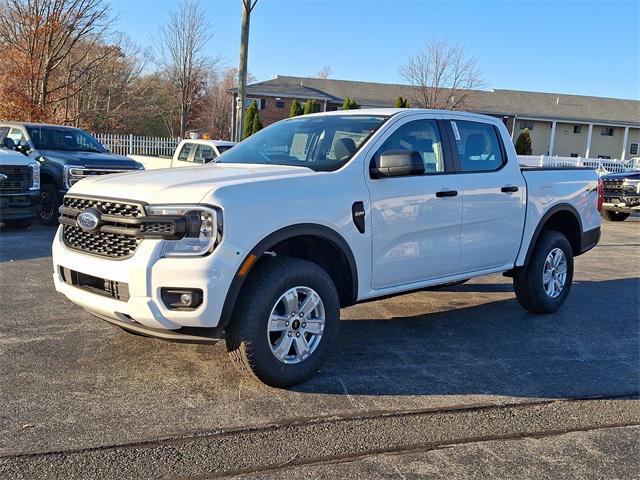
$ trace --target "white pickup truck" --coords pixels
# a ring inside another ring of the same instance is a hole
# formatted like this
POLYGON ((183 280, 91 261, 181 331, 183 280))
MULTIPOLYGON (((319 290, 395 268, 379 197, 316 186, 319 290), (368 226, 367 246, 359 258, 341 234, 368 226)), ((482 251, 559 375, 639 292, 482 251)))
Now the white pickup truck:
POLYGON ((233 147, 237 143, 228 141, 218 140, 187 139, 181 141, 176 148, 172 157, 173 158, 153 157, 138 155, 128 155, 133 159, 143 164, 146 170, 165 168, 188 167, 203 165, 216 160, 223 153, 233 147))
POLYGON ((372 109, 313 114, 285 120, 261 130, 206 167, 136 172, 84 180, 74 185, 65 198, 53 247, 54 280, 57 290, 94 315, 130 331, 162 339, 191 342, 208 342, 224 337, 231 356, 239 368, 267 384, 282 387, 302 382, 317 371, 338 331, 340 308, 368 300, 500 272, 513 278, 516 297, 524 308, 539 314, 553 313, 563 304, 571 288, 575 256, 585 253, 599 242, 602 187, 595 172, 587 169, 520 169, 507 129, 499 119, 475 114, 417 109, 372 109))

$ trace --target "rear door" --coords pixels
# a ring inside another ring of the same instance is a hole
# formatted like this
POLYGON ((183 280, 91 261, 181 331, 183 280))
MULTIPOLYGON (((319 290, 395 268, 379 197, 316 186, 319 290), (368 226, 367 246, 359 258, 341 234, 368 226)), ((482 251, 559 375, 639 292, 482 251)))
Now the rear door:
POLYGON ((470 272, 512 265, 518 253, 523 231, 526 201, 526 185, 515 157, 508 159, 505 139, 497 125, 462 115, 450 114, 445 122, 451 143, 462 192, 461 266, 465 272, 470 272))
POLYGON ((443 140, 441 115, 408 116, 398 121, 391 130, 381 137, 372 148, 373 155, 367 161, 366 177, 371 199, 372 250, 372 288, 378 289, 410 284, 458 273, 460 266, 460 229, 462 204, 458 176, 454 173, 448 146, 443 140), (419 176, 391 177, 372 179, 367 169, 374 156, 389 150, 402 150, 417 151, 423 157, 426 173, 419 176))

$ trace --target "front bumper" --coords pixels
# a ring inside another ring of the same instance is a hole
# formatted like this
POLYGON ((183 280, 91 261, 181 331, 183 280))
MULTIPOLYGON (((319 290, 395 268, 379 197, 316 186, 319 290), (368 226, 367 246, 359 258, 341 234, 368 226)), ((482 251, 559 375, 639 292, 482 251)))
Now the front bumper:
POLYGON ((605 195, 605 200, 603 204, 604 209, 622 213, 629 213, 640 212, 640 195, 628 196, 610 197, 610 198, 605 195))
POLYGON ((62 227, 58 228, 52 250, 54 272, 53 277, 56 290, 73 302, 98 317, 145 335, 163 337, 159 332, 175 331, 190 327, 211 329, 218 327, 227 292, 244 254, 242 249, 221 243, 212 254, 203 257, 185 258, 161 258, 160 253, 163 241, 147 239, 141 242, 133 256, 123 260, 114 260, 90 255, 68 248, 62 240, 62 227), (61 267, 96 277, 128 285, 128 299, 123 301, 66 283, 61 274, 61 267), (197 288, 203 290, 203 302, 197 309, 187 311, 169 309, 163 304, 160 293, 162 287, 177 288, 197 288))
POLYGON ((17 220, 37 217, 40 201, 40 191, 29 191, 22 193, 18 193, 0 194, 0 220, 17 220))

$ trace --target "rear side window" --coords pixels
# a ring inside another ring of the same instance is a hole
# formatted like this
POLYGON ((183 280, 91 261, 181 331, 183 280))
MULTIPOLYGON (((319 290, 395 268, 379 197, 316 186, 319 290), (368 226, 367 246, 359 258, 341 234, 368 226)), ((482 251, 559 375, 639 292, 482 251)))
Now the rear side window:
POLYGON ((461 172, 468 172, 493 171, 500 169, 504 162, 502 151, 496 129, 493 125, 479 122, 457 120, 450 122, 452 128, 460 164, 461 172))
POLYGON ((207 163, 211 161, 217 157, 217 156, 212 147, 208 145, 198 145, 194 158, 193 162, 201 164, 207 163))
POLYGON ((185 143, 182 148, 178 156, 178 160, 181 161, 188 161, 189 157, 194 145, 190 143, 185 143))

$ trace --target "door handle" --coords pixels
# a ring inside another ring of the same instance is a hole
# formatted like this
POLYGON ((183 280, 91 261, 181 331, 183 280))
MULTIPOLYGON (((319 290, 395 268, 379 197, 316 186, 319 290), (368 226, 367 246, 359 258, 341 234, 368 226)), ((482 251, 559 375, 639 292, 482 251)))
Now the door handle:
POLYGON ((444 191, 438 191, 435 196, 440 198, 443 197, 453 197, 458 195, 458 192, 455 190, 446 190, 444 191))
POLYGON ((501 188, 501 192, 506 193, 518 192, 519 188, 518 186, 504 186, 501 188))

